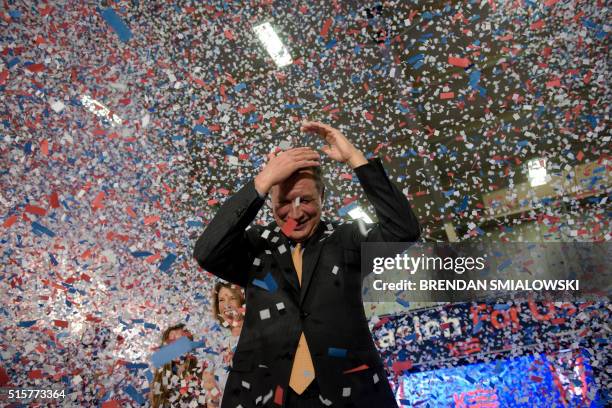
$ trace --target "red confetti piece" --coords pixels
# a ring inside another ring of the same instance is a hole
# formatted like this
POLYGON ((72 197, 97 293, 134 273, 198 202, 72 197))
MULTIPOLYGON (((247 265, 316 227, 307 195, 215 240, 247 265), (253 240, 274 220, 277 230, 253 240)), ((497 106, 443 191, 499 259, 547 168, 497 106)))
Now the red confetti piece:
POLYGON ((88 259, 91 256, 92 252, 90 249, 86 249, 81 255, 81 258, 84 260, 88 259))
POLYGON ((440 98, 444 100, 446 99, 450 99, 454 98, 454 92, 445 92, 440 94, 440 98))
POLYGON ((55 191, 50 194, 49 199, 50 206, 53 208, 58 208, 59 206, 59 200, 57 192, 56 193, 55 191))
POLYGON ((126 213, 132 217, 135 218, 137 217, 137 215, 131 207, 127 207, 126 209, 126 213))
POLYGON ((43 64, 31 64, 27 66, 26 69, 31 72, 42 72, 44 69, 45 68, 43 64))
POLYGON ((244 115, 251 112, 256 110, 256 109, 255 105, 251 104, 248 105, 248 106, 240 108, 238 108, 238 111, 239 113, 244 115))
POLYGON ((39 10, 41 16, 46 16, 52 13, 53 9, 54 9, 52 6, 48 5, 47 6, 39 10))
POLYGON ((544 27, 544 20, 540 20, 536 22, 535 22, 530 25, 530 27, 532 30, 536 30, 540 29, 544 27))
POLYGON ((146 258, 145 260, 146 262, 151 264, 154 263, 161 258, 161 254, 158 253, 158 254, 151 255, 146 258))
POLYGON ((579 151, 576 156, 576 157, 578 161, 582 161, 584 157, 584 155, 582 151, 579 151))
POLYGON ((397 374, 401 373, 401 371, 411 369, 413 365, 412 361, 408 360, 406 361, 397 361, 393 363, 392 367, 393 371, 397 374))
POLYGON ((18 217, 17 215, 13 215, 9 217, 8 217, 3 224, 3 227, 8 228, 10 227, 17 221, 18 217))
POLYGON ((0 366, 0 386, 4 386, 8 383, 10 379, 6 372, 4 368, 0 366))
POLYGON ((25 212, 41 216, 45 216, 47 212, 45 209, 37 206, 29 205, 29 204, 25 206, 25 212))
POLYGON ((283 388, 278 385, 277 386, 275 392, 274 399, 274 403, 278 405, 282 405, 283 403, 283 388))
POLYGON ((224 34, 227 40, 233 41, 234 40, 234 36, 232 31, 230 30, 226 30, 225 29, 224 34))
POLYGON ((7 78, 8 80, 9 72, 8 70, 4 70, 0 72, 0 85, 5 85, 7 78))
POLYGON ((110 401, 105 401, 101 406, 101 408, 121 408, 121 407, 120 403, 116 400, 108 400, 110 401))
POLYGON ((369 368, 369 366, 365 364, 363 364, 359 366, 352 369, 347 370, 343 372, 343 374, 347 374, 361 371, 365 370, 369 368))
POLYGON ((68 326, 68 322, 63 320, 54 320, 54 325, 58 327, 67 328, 68 326))
POLYGON ((459 67, 466 68, 471 64, 470 60, 467 58, 462 58, 448 56, 448 63, 451 65, 459 67))
POLYGON ((150 225, 155 223, 160 220, 160 217, 156 215, 154 216, 148 216, 144 218, 144 225, 150 225))
POLYGON ((42 379, 43 377, 43 375, 42 370, 31 370, 30 372, 29 370, 28 377, 30 379, 42 379))
POLYGON ((549 88, 555 87, 559 87, 561 86, 559 77, 556 79, 546 82, 546 87, 549 88))
POLYGON ((41 153, 46 156, 48 156, 48 139, 47 141, 46 139, 41 142, 40 147, 41 153))
POLYGON ((332 18, 328 18, 324 23, 320 33, 321 37, 326 38, 329 30, 333 21, 332 18))
POLYGON ((98 194, 92 203, 92 208, 95 209, 99 208, 103 208, 102 202, 105 196, 104 192, 99 192, 98 194))
POLYGON ((283 234, 287 236, 287 235, 291 234, 297 225, 297 221, 293 218, 289 218, 285 223, 282 228, 282 230, 283 234))

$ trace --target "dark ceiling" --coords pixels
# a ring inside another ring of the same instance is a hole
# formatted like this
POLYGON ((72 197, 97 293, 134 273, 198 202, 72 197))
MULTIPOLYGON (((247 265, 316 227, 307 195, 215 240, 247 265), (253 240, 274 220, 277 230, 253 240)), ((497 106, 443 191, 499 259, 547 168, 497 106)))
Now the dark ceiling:
MULTIPOLYGON (((196 107, 207 125, 221 124, 221 138, 210 144, 210 136, 198 135, 191 139, 194 176, 223 178, 230 187, 253 172, 269 148, 288 138, 295 144, 306 144, 311 139, 297 135, 298 120, 306 118, 324 121, 342 129, 363 151, 380 156, 397 183, 409 194, 419 215, 432 234, 440 230, 443 217, 459 225, 484 216, 482 194, 526 180, 524 165, 529 158, 546 157, 559 166, 578 163, 577 154, 583 162, 598 160, 609 154, 609 144, 597 136, 607 131, 609 92, 605 78, 607 67, 596 62, 607 59, 608 40, 592 27, 604 21, 587 8, 583 18, 572 17, 570 4, 558 3, 551 7, 529 2, 517 6, 506 2, 259 2, 248 7, 228 6, 222 13, 218 7, 203 7, 166 29, 166 47, 176 52, 175 59, 187 56, 192 74, 196 66, 206 85, 194 91, 196 107), (251 31, 254 25, 264 21, 270 21, 289 48, 295 64, 277 70, 251 31), (248 161, 229 168, 222 163, 228 152, 248 154, 248 161), (583 80, 590 71, 591 81, 583 80), (210 165, 215 157, 217 168, 210 165)), ((327 175, 336 209, 360 191, 353 182, 342 177, 349 169, 334 167, 327 175)), ((186 125, 188 135, 192 127, 193 116, 186 125)))

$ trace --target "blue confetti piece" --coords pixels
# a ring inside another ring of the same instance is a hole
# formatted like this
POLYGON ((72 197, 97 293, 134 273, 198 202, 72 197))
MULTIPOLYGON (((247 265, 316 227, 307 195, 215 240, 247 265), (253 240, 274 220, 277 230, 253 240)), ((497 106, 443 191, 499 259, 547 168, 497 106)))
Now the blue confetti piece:
POLYGON ((478 323, 474 326, 472 330, 472 334, 473 334, 479 333, 483 326, 483 322, 482 321, 478 321, 478 323))
POLYGON ((138 258, 141 257, 147 257, 151 255, 152 255, 152 253, 147 251, 136 251, 131 253, 132 255, 133 256, 138 258))
POLYGON ((49 257, 51 262, 54 266, 57 266, 58 265, 58 261, 56 259, 53 254, 49 253, 49 257))
POLYGON ((201 340, 202 341, 192 341, 191 344, 192 350, 196 349, 197 348, 201 348, 206 346, 205 341, 201 340))
POLYGON ((338 210, 338 214, 342 217, 346 216, 348 213, 348 212, 352 210, 358 206, 358 204, 357 202, 353 202, 349 204, 343 207, 342 207, 338 210))
POLYGON ((116 12, 111 8, 101 11, 101 15, 108 25, 115 31, 119 38, 123 42, 127 42, 132 37, 132 33, 130 29, 116 12))
POLYGON ((325 45, 325 49, 329 50, 330 49, 334 47, 336 45, 337 41, 336 39, 332 39, 325 45))
POLYGON ((273 293, 274 292, 278 289, 278 285, 274 279, 271 273, 269 272, 264 279, 265 282, 268 288, 268 291, 273 293))
POLYGON ((177 257, 175 254, 171 253, 166 256, 166 257, 161 263, 159 267, 159 269, 163 272, 167 272, 170 268, 172 264, 176 259, 177 257))
POLYGON ((344 358, 347 356, 347 350, 342 348, 335 348, 331 347, 329 348, 328 349, 328 355, 333 357, 344 358))
POLYGON ((396 300, 396 302, 406 308, 410 306, 410 302, 407 301, 399 297, 397 297, 396 300))
POLYGON ((235 92, 239 92, 247 88, 247 85, 244 83, 237 83, 239 84, 235 85, 234 90, 235 92))
POLYGON ((285 104, 284 107, 284 109, 300 109, 304 106, 301 104, 285 104))
POLYGON ((127 394, 135 401, 140 405, 144 405, 146 401, 142 394, 140 393, 130 384, 122 390, 127 394))
POLYGON ((212 134, 209 129, 205 126, 201 125, 197 124, 199 125, 195 125, 192 130, 193 130, 194 133, 199 133, 203 134, 207 136, 211 136, 212 134))
POLYGON ((129 363, 125 365, 128 370, 135 371, 148 368, 148 364, 146 363, 129 363))
POLYGON ((412 65, 424 59, 424 54, 417 54, 409 58, 407 62, 412 65))
POLYGON ((38 320, 34 320, 30 321, 22 321, 17 324, 18 327, 28 328, 34 325, 37 321, 38 320))
POLYGON ((152 363, 155 368, 159 368, 175 359, 176 359, 192 350, 192 342, 188 338, 183 336, 179 339, 168 345, 163 347, 153 354, 151 358, 152 363))
POLYGON ((153 323, 146 323, 145 321, 144 326, 145 329, 150 329, 159 330, 159 327, 153 323))
POLYGON ((13 58, 7 62, 7 67, 10 69, 18 64, 19 64, 20 60, 18 57, 14 57, 16 58, 13 58))
POLYGON ((456 212, 462 212, 466 210, 468 206, 468 202, 469 198, 468 196, 464 196, 460 205, 455 208, 456 212))
POLYGON ((35 221, 31 223, 33 231, 33 232, 42 233, 47 235, 51 237, 55 237, 55 233, 46 227, 39 223, 35 221))
POLYGON ((269 289, 266 282, 262 280, 258 279, 253 279, 253 285, 261 288, 267 291, 269 291, 269 289))

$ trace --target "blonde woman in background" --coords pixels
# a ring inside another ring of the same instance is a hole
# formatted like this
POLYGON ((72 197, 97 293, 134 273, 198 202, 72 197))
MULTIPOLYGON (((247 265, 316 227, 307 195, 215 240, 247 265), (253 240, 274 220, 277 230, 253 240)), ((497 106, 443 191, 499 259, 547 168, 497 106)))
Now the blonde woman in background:
MULTIPOLYGON (((242 289, 238 286, 232 284, 219 282, 215 286, 213 293, 213 314, 222 327, 227 328, 231 333, 227 346, 223 348, 217 360, 214 365, 213 371, 208 370, 204 372, 204 387, 210 396, 217 395, 220 397, 228 375, 226 368, 231 366, 232 357, 240 335, 244 319, 244 310, 245 298, 242 289)), ((207 399, 208 408, 217 408, 220 404, 220 398, 207 399)))

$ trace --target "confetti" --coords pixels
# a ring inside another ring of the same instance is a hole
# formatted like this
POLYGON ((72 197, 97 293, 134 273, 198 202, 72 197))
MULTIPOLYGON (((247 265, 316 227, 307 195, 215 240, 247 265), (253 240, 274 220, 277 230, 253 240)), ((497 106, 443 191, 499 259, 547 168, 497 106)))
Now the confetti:
POLYGON ((190 340, 186 337, 182 337, 170 344, 161 348, 151 356, 151 360, 154 367, 158 368, 171 361, 179 357, 192 350, 192 344, 190 340))

